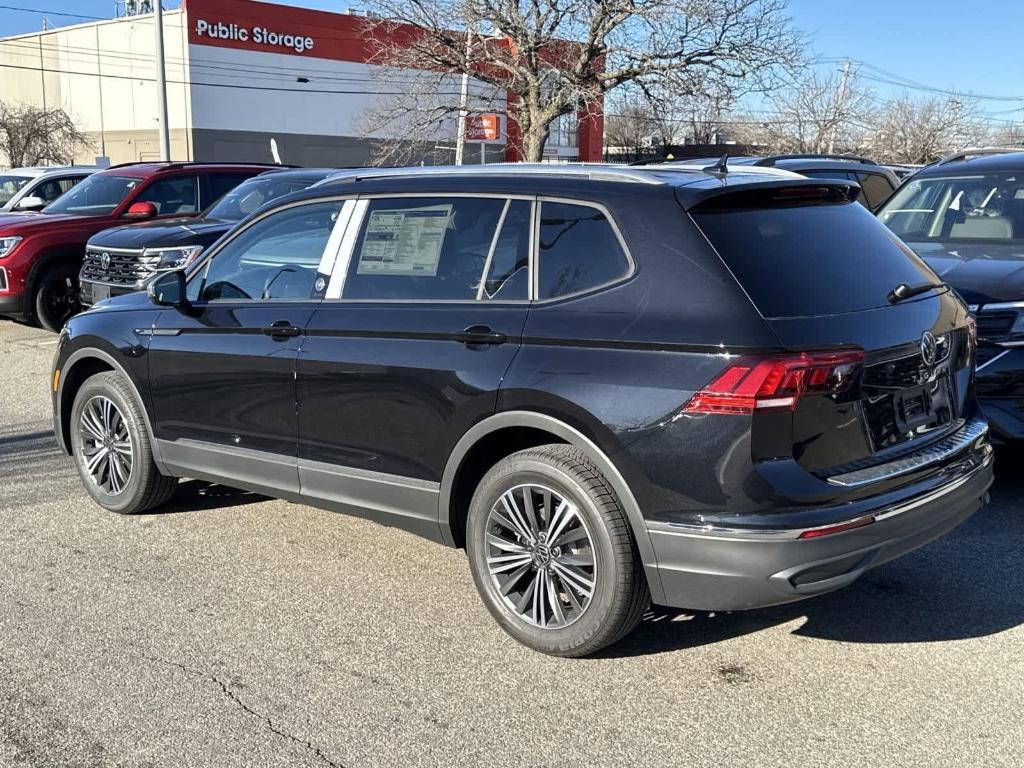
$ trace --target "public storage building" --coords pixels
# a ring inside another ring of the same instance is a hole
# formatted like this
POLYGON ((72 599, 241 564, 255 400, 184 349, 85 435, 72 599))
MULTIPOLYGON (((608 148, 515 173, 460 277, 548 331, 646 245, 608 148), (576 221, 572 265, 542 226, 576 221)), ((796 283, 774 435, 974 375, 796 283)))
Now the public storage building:
MULTIPOLYGON (((172 160, 271 161, 270 139, 276 140, 282 162, 318 166, 357 166, 367 164, 379 139, 403 139, 376 128, 369 115, 401 99, 401 83, 382 79, 380 67, 368 63, 374 53, 366 40, 364 16, 313 10, 250 0, 185 0, 181 9, 164 12, 164 43, 172 160)), ((159 159, 154 19, 148 14, 77 25, 0 39, 0 100, 47 107, 62 106, 93 143, 77 160, 92 162, 95 157, 108 157, 112 163, 159 159)), ((567 116, 554 125, 544 156, 552 161, 601 160, 603 123, 599 105, 591 105, 585 117, 567 116)), ((520 160, 515 128, 502 114, 497 120, 497 138, 467 144, 466 162, 520 160)), ((443 135, 416 143, 412 162, 450 163, 454 155, 454 127, 443 135)), ((458 93, 458 79, 452 78, 451 92, 458 93)), ((480 133, 493 138, 493 130, 480 133)))

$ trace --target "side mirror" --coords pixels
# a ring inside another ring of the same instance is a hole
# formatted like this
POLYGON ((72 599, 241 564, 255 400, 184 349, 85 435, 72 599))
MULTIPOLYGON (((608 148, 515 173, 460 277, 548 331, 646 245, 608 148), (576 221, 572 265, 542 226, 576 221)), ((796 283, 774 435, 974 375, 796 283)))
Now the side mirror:
POLYGON ((154 204, 149 202, 137 202, 132 204, 122 218, 139 220, 148 219, 157 216, 158 212, 154 204))
POLYGON ((37 196, 26 196, 19 201, 16 207, 18 211, 39 211, 46 207, 46 202, 41 198, 37 196))
POLYGON ((159 306, 165 306, 181 308, 189 307, 189 301, 187 297, 187 287, 184 270, 171 270, 162 273, 148 284, 147 289, 148 296, 153 303, 159 306))

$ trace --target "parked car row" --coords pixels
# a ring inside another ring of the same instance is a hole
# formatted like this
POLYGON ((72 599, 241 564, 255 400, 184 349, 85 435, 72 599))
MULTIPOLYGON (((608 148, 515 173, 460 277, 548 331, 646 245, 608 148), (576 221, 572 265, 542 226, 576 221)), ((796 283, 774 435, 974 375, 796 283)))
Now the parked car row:
MULTIPOLYGON (((93 500, 124 515, 157 508, 171 497, 179 476, 203 479, 361 516, 466 550, 473 579, 488 610, 509 634, 532 648, 565 657, 590 654, 630 633, 650 602, 689 609, 732 610, 779 604, 829 592, 947 532, 981 507, 991 485, 993 452, 975 391, 976 323, 964 301, 868 208, 876 205, 862 172, 893 182, 882 167, 850 159, 774 158, 769 161, 649 165, 644 167, 523 165, 352 171, 258 205, 250 197, 305 172, 275 171, 246 182, 202 218, 112 230, 94 238, 85 267, 90 300, 145 284, 146 291, 113 297, 68 321, 60 336, 52 380, 55 431, 93 500), (123 283, 90 271, 130 251, 123 283), (808 178, 786 168, 803 160, 832 163, 825 178, 808 178), (229 230, 211 243, 197 241, 206 225, 229 230), (145 229, 162 239, 147 252, 145 229)), ((1014 231, 1015 182, 979 161, 956 172, 990 184, 981 195, 961 179, 933 189, 922 170, 883 207, 883 219, 928 244, 1014 231)), ((198 214, 205 182, 199 176, 188 198, 181 188, 152 215, 198 214)), ((114 219, 137 206, 146 180, 103 198, 114 219)), ((147 166, 146 174, 178 179, 212 166, 147 166)), ((105 185, 130 184, 132 167, 93 175, 105 185)))
MULTIPOLYGON (((0 313, 35 322, 50 330, 59 331, 66 320, 80 310, 79 277, 88 240, 101 231, 131 222, 194 218, 244 180, 278 167, 262 164, 196 163, 131 163, 96 172, 57 170, 40 176, 32 198, 21 198, 18 211, 0 215, 0 313), (26 200, 33 200, 46 191, 38 186, 44 183, 71 184, 77 177, 77 182, 38 213, 24 212, 26 200)), ((144 264, 174 264, 171 255, 146 254, 144 264)), ((116 271, 123 262, 109 257, 116 271)), ((96 271, 89 272, 91 284, 95 284, 96 271)), ((90 304, 96 299, 91 292, 86 299, 90 304)), ((117 285, 100 280, 99 285, 117 285)), ((135 268, 133 263, 122 276, 135 268)))

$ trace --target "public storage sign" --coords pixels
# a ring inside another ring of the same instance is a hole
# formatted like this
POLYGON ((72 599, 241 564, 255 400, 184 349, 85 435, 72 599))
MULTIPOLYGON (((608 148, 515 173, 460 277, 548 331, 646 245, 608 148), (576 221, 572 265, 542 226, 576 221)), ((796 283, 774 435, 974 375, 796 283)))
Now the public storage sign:
POLYGON ((282 33, 260 26, 246 27, 235 24, 226 24, 222 22, 209 22, 203 19, 195 19, 195 32, 197 37, 231 41, 291 49, 300 54, 314 48, 315 42, 312 37, 282 33))

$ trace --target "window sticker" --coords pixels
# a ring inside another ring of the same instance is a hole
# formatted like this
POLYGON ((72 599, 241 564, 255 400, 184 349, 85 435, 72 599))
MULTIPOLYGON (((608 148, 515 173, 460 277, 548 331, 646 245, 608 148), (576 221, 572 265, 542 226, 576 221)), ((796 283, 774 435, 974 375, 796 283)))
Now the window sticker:
POLYGON ((392 210, 375 210, 371 212, 361 249, 357 274, 383 274, 401 276, 436 276, 445 235, 452 216, 452 204, 392 210))

